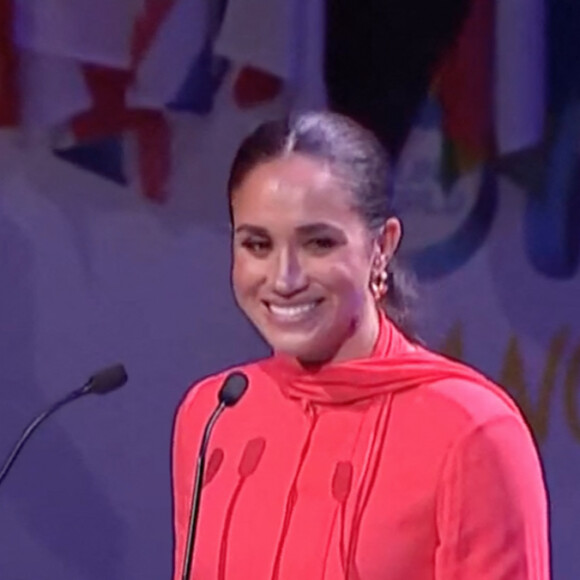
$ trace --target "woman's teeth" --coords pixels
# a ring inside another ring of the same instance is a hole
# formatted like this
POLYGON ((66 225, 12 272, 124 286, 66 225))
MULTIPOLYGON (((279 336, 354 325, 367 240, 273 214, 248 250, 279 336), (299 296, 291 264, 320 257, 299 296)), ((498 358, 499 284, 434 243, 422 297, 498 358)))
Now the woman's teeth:
POLYGON ((317 301, 304 304, 291 306, 280 306, 272 304, 269 304, 269 310, 278 318, 286 320, 296 320, 313 310, 317 306, 317 301))

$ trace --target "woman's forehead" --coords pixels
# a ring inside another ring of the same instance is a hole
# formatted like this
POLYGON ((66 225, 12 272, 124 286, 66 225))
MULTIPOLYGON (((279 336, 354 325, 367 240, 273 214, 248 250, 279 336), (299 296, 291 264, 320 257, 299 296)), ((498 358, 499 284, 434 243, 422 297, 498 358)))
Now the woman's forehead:
POLYGON ((276 210, 280 212, 298 213, 302 212, 331 213, 351 211, 353 206, 351 195, 333 173, 329 165, 325 162, 298 155, 291 155, 260 164, 249 173, 233 194, 233 209, 238 212, 276 210))

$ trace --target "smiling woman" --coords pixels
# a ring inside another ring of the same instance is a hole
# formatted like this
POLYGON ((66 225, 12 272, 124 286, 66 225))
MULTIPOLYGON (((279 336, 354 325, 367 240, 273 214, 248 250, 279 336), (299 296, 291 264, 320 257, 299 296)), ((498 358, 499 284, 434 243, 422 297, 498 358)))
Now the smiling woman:
MULTIPOLYGON (((398 579, 545 580, 549 578, 546 498, 541 467, 532 437, 516 405, 502 390, 473 369, 429 351, 409 337, 407 311, 393 272, 393 261, 403 230, 391 210, 388 159, 373 135, 349 119, 323 111, 263 124, 243 142, 233 163, 228 187, 233 236, 232 284, 237 304, 272 347, 273 356, 239 368, 249 379, 248 395, 215 428, 209 454, 222 458, 205 485, 191 578, 278 580, 305 578, 368 580, 398 579)), ((175 495, 175 579, 180 578, 192 492, 193 458, 225 373, 218 373, 191 389, 178 409, 174 432, 173 475, 175 495)))
MULTIPOLYGON (((386 153, 374 135, 345 117, 326 113, 323 115, 307 114, 293 118, 292 128, 290 119, 264 124, 243 142, 233 163, 228 184, 231 222, 235 229, 241 203, 238 198, 250 189, 269 196, 274 215, 283 213, 285 205, 292 204, 295 211, 302 211, 302 216, 296 215, 297 225, 304 234, 333 233, 319 238, 314 235, 305 238, 313 249, 323 249, 320 245, 339 245, 336 236, 343 239, 342 247, 351 250, 353 241, 358 243, 360 266, 367 266, 366 281, 371 280, 374 297, 388 314, 389 318, 410 338, 417 339, 411 310, 416 294, 411 277, 397 265, 394 257, 401 235, 401 228, 392 208, 392 193, 390 169, 386 153), (336 227, 330 228, 333 216, 328 213, 331 208, 338 211, 336 227), (314 223, 314 215, 322 216, 319 224, 314 223), (356 240, 347 239, 348 232, 356 236, 356 240), (317 232, 312 230, 312 226, 320 226, 317 232), (386 300, 387 283, 390 299, 386 300)), ((259 204, 256 196, 252 196, 252 203, 259 204)), ((334 254, 334 261, 340 260, 341 255, 334 254)))

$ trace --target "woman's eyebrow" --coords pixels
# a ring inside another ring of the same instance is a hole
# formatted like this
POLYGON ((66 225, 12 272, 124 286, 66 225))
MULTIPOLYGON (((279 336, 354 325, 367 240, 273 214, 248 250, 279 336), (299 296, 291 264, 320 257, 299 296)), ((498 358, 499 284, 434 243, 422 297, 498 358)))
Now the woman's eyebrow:
POLYGON ((249 224, 241 224, 235 228, 234 233, 248 233, 254 235, 264 236, 268 236, 269 234, 268 230, 260 226, 249 224))
POLYGON ((323 222, 317 222, 313 223, 310 223, 298 226, 296 229, 299 235, 304 236, 331 235, 344 238, 344 235, 341 229, 331 224, 323 222))

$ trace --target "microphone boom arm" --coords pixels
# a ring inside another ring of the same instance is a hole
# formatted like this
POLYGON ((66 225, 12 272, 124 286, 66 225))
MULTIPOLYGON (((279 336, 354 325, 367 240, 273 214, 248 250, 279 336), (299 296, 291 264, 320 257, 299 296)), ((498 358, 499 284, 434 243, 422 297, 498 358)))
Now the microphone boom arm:
POLYGON ((125 368, 122 364, 117 364, 112 366, 105 368, 94 374, 82 387, 71 392, 53 404, 46 410, 37 416, 28 426, 24 431, 16 443, 5 462, 0 470, 0 486, 6 477, 23 447, 37 428, 51 415, 63 406, 85 395, 92 393, 101 394, 105 394, 114 390, 122 386, 127 382, 128 378, 125 368))
POLYGON ((68 394, 36 417, 26 428, 16 443, 0 471, 0 485, 7 476, 11 468, 23 447, 35 430, 39 427, 41 423, 61 407, 78 398, 85 395, 88 391, 83 387, 68 394))

